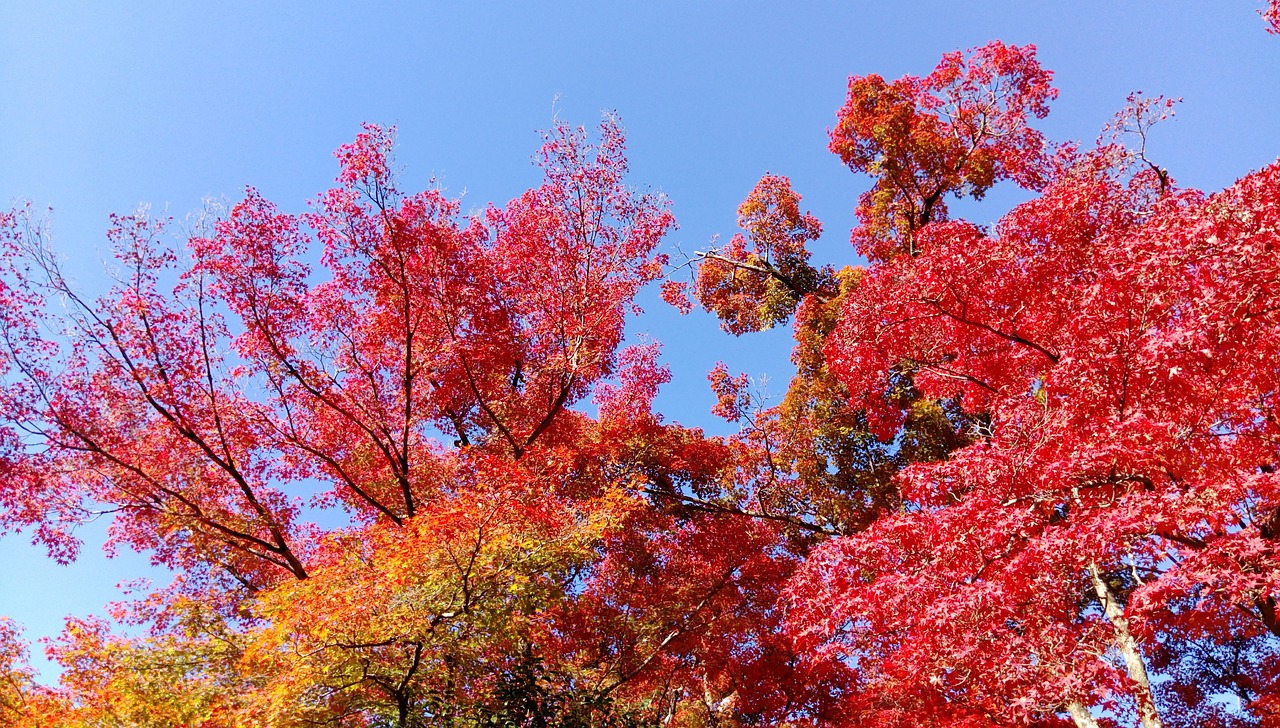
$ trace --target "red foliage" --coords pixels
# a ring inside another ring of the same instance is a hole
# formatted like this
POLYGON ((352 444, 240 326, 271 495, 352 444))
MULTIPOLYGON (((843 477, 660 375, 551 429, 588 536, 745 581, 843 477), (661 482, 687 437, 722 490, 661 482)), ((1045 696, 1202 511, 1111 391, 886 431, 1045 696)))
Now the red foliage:
MULTIPOLYGON (((795 375, 781 404, 766 406, 722 363, 709 374, 717 415, 742 428, 727 438, 665 421, 653 404, 670 375, 655 341, 620 348, 637 292, 663 275, 659 242, 675 223, 664 199, 629 189, 623 133, 609 118, 594 143, 584 130, 557 125, 537 154, 545 179, 510 202, 469 215, 438 190, 402 192, 393 161, 394 131, 371 125, 338 151, 338 183, 295 216, 254 191, 179 247, 165 243, 165 225, 140 214, 112 218, 116 285, 96 301, 74 290, 26 208, 0 215, 0 530, 30 529, 59 561, 75 556, 74 526, 104 510, 115 513, 109 546, 137 548, 178 573, 172 584, 110 609, 128 636, 101 619, 72 619, 47 651, 65 670, 58 688, 37 686, 17 627, 0 618, 0 720, 29 726, 194 725, 828 726, 1247 728, 1280 721, 1280 163, 1212 195, 1181 189, 1146 153, 1147 134, 1175 102, 1135 94, 1093 150, 1050 146, 1031 125, 1056 94, 1033 49, 996 43, 947 55, 928 77, 853 76, 830 149, 874 182, 859 203, 854 241, 870 267, 837 271, 808 263, 821 226, 783 176, 765 175, 738 209, 739 235, 698 257, 693 296, 735 336, 795 319, 795 375), (946 216, 948 195, 979 197, 1005 179, 1039 193, 988 229, 946 216), (308 505, 348 516, 337 528, 307 523, 308 505), (319 482, 325 491, 309 505, 298 496, 319 482)), ((666 281, 662 297, 688 311, 684 285, 666 281)))
POLYGON ((1259 12, 1268 24, 1268 32, 1274 34, 1280 34, 1280 0, 1268 0, 1267 7, 1259 12))
POLYGON ((860 197, 857 214, 862 226, 853 233, 858 252, 873 260, 886 260, 904 239, 910 249, 914 231, 929 223, 946 219, 946 195, 953 194, 980 197, 995 183, 1007 179, 1034 190, 1044 183, 1044 137, 1028 125, 1030 117, 1043 118, 1057 92, 1051 85, 1052 74, 1038 66, 1034 46, 1011 46, 995 41, 964 56, 959 51, 946 54, 933 72, 923 78, 908 75, 889 83, 877 74, 850 77, 848 98, 831 133, 830 147, 852 170, 873 175, 876 183, 860 197))
MULTIPOLYGON (((816 551, 795 586, 794 623, 808 641, 859 659, 887 690, 1030 722, 1066 709, 1071 700, 1101 707, 1149 702, 1135 672, 1097 658, 1135 638, 1158 663, 1195 642, 1206 652, 1244 650, 1234 662, 1197 667, 1198 698, 1165 719, 1172 725, 1211 725, 1214 693, 1269 694, 1277 688, 1267 663, 1273 656, 1280 569, 1275 553, 1280 513, 1274 394, 1280 386, 1280 293, 1275 252, 1280 246, 1280 166, 1273 165, 1208 198, 1189 190, 1161 194, 1164 181, 1113 145, 1070 161, 1040 197, 1009 212, 991 235, 965 223, 934 224, 920 230, 918 252, 874 266, 845 301, 839 324, 826 345, 827 360, 885 437, 891 437, 906 416, 893 397, 894 378, 909 374, 926 397, 958 400, 966 410, 987 419, 986 436, 942 462, 913 465, 899 479, 910 509, 881 519, 859 537, 833 540, 816 551), (1091 595, 1095 574, 1121 609, 1119 621, 1102 613, 1091 595)), ((1156 685, 1157 703, 1171 706, 1176 685, 1156 685)), ((1249 697, 1242 709, 1260 719, 1267 712, 1249 697)))
MULTIPOLYGON (((831 287, 830 270, 816 271, 807 263, 810 255, 806 245, 820 236, 822 226, 814 216, 800 210, 801 196, 793 191, 787 177, 764 175, 738 209, 738 225, 746 232, 733 235, 728 244, 719 249, 701 254, 693 293, 704 308, 720 317, 724 330, 736 335, 768 329, 792 316, 803 296, 831 287)), ((668 301, 687 312, 691 306, 682 300, 683 290, 672 287, 664 291, 668 301)))

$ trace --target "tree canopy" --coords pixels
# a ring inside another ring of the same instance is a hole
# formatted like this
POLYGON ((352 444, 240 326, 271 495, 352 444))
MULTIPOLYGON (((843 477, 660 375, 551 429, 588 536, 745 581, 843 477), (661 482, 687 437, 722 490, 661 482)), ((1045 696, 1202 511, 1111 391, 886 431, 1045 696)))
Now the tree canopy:
MULTIPOLYGON (((1058 94, 1034 47, 993 43, 947 54, 927 76, 853 76, 830 133, 830 151, 869 180, 850 239, 862 265, 814 266, 808 247, 823 229, 786 176, 766 173, 737 210, 740 234, 682 261, 660 251, 675 222, 668 199, 631 186, 621 123, 609 116, 594 132, 557 122, 536 154, 543 181, 507 203, 469 213, 439 190, 403 191, 392 155, 396 130, 370 124, 337 152, 338 178, 303 214, 288 214, 252 187, 229 209, 210 209, 185 236, 140 213, 112 218, 113 286, 96 297, 72 284, 40 218, 22 205, 0 216, 0 530, 29 531, 57 562, 77 557, 76 525, 110 513, 109 547, 142 551, 177 574, 171 583, 112 606, 109 618, 73 618, 46 650, 64 669, 56 686, 38 682, 18 626, 0 618, 0 723, 27 727, 222 726, 660 726, 1267 727, 1280 720, 1280 163, 1262 167, 1214 194, 1184 187, 1146 151, 1148 137, 1176 103, 1135 93, 1094 144, 1050 141, 1036 126, 1058 94), (661 281, 663 297, 686 313, 700 306, 737 337, 791 322, 796 372, 781 402, 769 405, 723 363, 708 374, 718 415, 739 428, 728 437, 666 420, 653 405, 670 376, 655 340, 622 345, 640 288, 661 281), (951 217, 948 200, 981 197, 998 182, 1018 184, 1031 196, 987 227, 951 217), (339 525, 311 522, 320 509, 339 525)), ((1280 5, 1271 2, 1263 18, 1280 33, 1280 5)))

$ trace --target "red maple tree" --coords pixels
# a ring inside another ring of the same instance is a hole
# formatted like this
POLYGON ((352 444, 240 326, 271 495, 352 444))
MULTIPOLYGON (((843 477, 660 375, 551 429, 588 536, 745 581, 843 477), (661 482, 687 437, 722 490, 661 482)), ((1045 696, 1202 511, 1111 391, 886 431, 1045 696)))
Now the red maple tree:
POLYGON ((905 507, 879 518, 862 535, 830 541, 812 555, 792 588, 796 631, 816 649, 855 659, 877 683, 865 707, 885 723, 918 724, 922 713, 954 725, 1049 722, 1063 712, 1082 728, 1134 715, 1141 725, 1234 725, 1275 719, 1278 564, 1274 549, 1280 521, 1275 418, 1277 312, 1275 255, 1280 168, 1268 167, 1214 196, 1179 189, 1144 153, 1148 126, 1168 114, 1167 102, 1135 99, 1112 127, 1118 137, 1087 152, 1064 151, 1049 160, 1035 148, 1023 165, 1051 169, 1042 196, 1012 210, 991 230, 938 218, 921 227, 906 219, 891 234, 912 244, 872 266, 847 295, 824 349, 828 364, 884 439, 900 431, 907 413, 898 391, 904 377, 923 398, 954 403, 980 422, 974 441, 939 462, 912 464, 897 479, 905 507), (1226 694, 1239 703, 1237 711, 1222 707, 1226 694), (1131 150, 1120 143, 1127 134, 1138 138, 1131 150))
POLYGON ((286 214, 255 191, 179 248, 168 244, 162 221, 120 216, 109 234, 119 261, 115 288, 97 301, 76 292, 25 209, 5 216, 4 484, 5 528, 30 526, 58 559, 75 555, 74 524, 99 512, 112 512, 111 543, 146 551, 179 574, 173 585, 115 610, 116 619, 146 627, 143 637, 116 636, 105 621, 74 621, 50 650, 67 671, 58 690, 15 683, 31 699, 31 718, 66 725, 267 725, 338 721, 349 725, 553 721, 560 725, 600 725, 707 710, 782 714, 804 709, 803 685, 780 681, 771 661, 786 649, 774 604, 797 557, 780 547, 778 528, 745 517, 649 505, 662 489, 733 479, 734 449, 650 413, 656 387, 669 378, 652 345, 618 351, 636 290, 663 273, 657 244, 674 222, 664 199, 627 188, 623 132, 608 119, 593 143, 582 130, 555 127, 539 153, 545 181, 508 204, 467 217, 438 190, 404 194, 391 172, 392 132, 371 126, 339 151, 339 185, 319 196, 306 215, 286 214), (296 489, 316 481, 328 487, 316 504, 349 513, 350 525, 325 530, 307 522, 296 489), (571 408, 594 391, 601 414, 596 421, 571 408), (743 679, 759 684, 744 696, 737 687, 743 679))
MULTIPOLYGON (((803 276, 774 274, 741 239, 702 256, 695 293, 736 334, 795 314, 799 372, 782 405, 751 417, 745 438, 772 460, 768 477, 788 476, 796 495, 817 461, 829 494, 842 471, 857 472, 869 517, 845 518, 809 556, 789 588, 791 627, 805 654, 856 666, 857 677, 843 706, 852 721, 889 725, 1142 725, 1265 725, 1276 719, 1277 539, 1280 523, 1275 420, 1277 167, 1267 167, 1214 196, 1180 188, 1146 153, 1148 130, 1172 113, 1172 101, 1134 96, 1095 148, 1053 147, 1026 125, 1055 94, 1032 49, 992 43, 966 57, 951 53, 927 79, 855 77, 832 137, 832 150, 875 181, 860 201, 853 242, 872 265, 825 275, 826 286, 789 286, 790 308, 770 318, 769 288, 803 276), (979 195, 1001 177, 1041 192, 988 229, 947 218, 945 195, 979 195), (814 411, 840 424, 833 439, 847 444, 877 437, 886 466, 878 471, 835 460, 814 411)), ((721 369, 712 376, 730 417, 744 418, 743 384, 721 369)))

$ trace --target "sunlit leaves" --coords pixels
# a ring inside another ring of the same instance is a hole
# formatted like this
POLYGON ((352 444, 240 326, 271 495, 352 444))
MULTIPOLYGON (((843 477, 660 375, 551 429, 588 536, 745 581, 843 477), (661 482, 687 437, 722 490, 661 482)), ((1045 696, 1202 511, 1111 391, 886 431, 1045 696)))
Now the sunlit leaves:
POLYGON ((898 398, 896 380, 905 375, 931 400, 957 402, 976 422, 980 439, 939 462, 912 465, 898 479, 907 510, 878 520, 864 534, 820 546, 795 585, 799 634, 879 671, 885 690, 912 694, 920 711, 936 703, 1022 721, 1045 720, 1079 702, 1151 721, 1160 710, 1166 725, 1207 725, 1218 715, 1213 696, 1153 682, 1154 703, 1142 681, 1143 652, 1185 677, 1200 653, 1241 654, 1233 669, 1204 668, 1224 693, 1249 684, 1241 713, 1265 724, 1274 677, 1264 664, 1275 651, 1276 564, 1271 524, 1280 503, 1275 481, 1276 301, 1276 204, 1280 170, 1270 166, 1212 197, 1175 189, 1140 155, 1110 144, 1083 155, 1069 154, 1041 196, 1012 210, 991 232, 960 222, 935 222, 916 231, 916 256, 900 255, 874 266, 844 300, 839 322, 824 346, 828 362, 882 437, 893 437, 920 410, 898 398), (1120 604, 1115 617, 1103 613, 1107 601, 1120 604))
POLYGON ((875 184, 859 199, 858 214, 861 225, 853 234, 859 252, 871 259, 885 260, 896 252, 913 252, 915 232, 931 222, 947 219, 946 197, 950 195, 981 197, 994 183, 1007 179, 1034 190, 1044 183, 1045 139, 1028 122, 1047 115, 1049 103, 1058 93, 1051 85, 1052 74, 1038 66, 1034 46, 1014 46, 995 41, 964 55, 957 51, 946 55, 927 77, 906 76, 890 83, 877 74, 850 77, 848 98, 831 133, 831 148, 851 169, 871 175, 875 184))
MULTIPOLYGON (((723 329, 736 335, 767 329, 790 318, 805 295, 829 293, 834 288, 830 269, 817 270, 808 264, 810 253, 806 245, 820 236, 822 226, 816 218, 800 209, 801 196, 794 192, 787 177, 764 175, 738 209, 738 225, 745 231, 736 235, 722 248, 699 254, 701 261, 697 268, 694 295, 704 308, 720 318, 723 329)), ((669 302, 686 309, 680 290, 669 287, 663 291, 669 302)))

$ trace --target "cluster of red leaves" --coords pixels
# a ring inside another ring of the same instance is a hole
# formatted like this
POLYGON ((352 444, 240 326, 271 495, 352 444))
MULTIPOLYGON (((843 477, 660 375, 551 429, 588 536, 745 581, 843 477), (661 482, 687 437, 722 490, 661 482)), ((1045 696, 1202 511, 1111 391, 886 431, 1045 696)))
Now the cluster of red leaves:
MULTIPOLYGON (((801 196, 793 190, 787 177, 765 174, 738 209, 738 225, 745 232, 735 234, 725 246, 701 254, 692 293, 701 306, 718 317, 724 330, 735 335, 764 330, 785 321, 792 315, 805 295, 831 289, 832 273, 829 269, 816 270, 808 264, 810 253, 806 246, 821 235, 821 225, 815 217, 800 208, 801 196)), ((663 289, 664 298, 684 312, 691 310, 684 284, 668 280, 663 289)))
MULTIPOLYGON (((112 543, 142 550, 179 573, 175 583, 116 610, 116 619, 146 630, 142 636, 120 637, 102 620, 73 620, 49 652, 66 670, 58 689, 31 688, 19 654, 5 670, 27 701, 10 712, 38 725, 492 724, 628 725, 640 719, 697 724, 700 715, 814 720, 839 664, 811 670, 791 651, 778 606, 783 583, 798 563, 771 522, 686 505, 686 492, 711 493, 734 482, 742 448, 663 421, 651 408, 658 387, 669 379, 654 343, 618 350, 637 289, 658 277, 666 261, 655 249, 674 222, 664 199, 627 188, 623 132, 610 118, 594 144, 581 129, 554 128, 538 155, 545 182, 507 204, 467 216, 437 189, 405 195, 392 171, 393 133, 372 125, 338 151, 338 181, 301 216, 283 212, 255 190, 176 250, 164 241, 165 227, 141 214, 116 218, 109 235, 119 262, 116 287, 95 302, 75 292, 24 210, 4 216, 3 434, 5 528, 31 527, 60 556, 75 545, 65 533, 94 509, 113 510, 112 543), (305 522, 297 489, 317 482, 330 487, 312 505, 346 510, 349 524, 327 530, 305 522), (594 420, 570 409, 593 392, 600 413, 594 420), (49 297, 65 299, 68 313, 52 315, 49 297)), ((781 182, 772 203, 743 217, 794 216, 794 239, 760 239, 776 256, 802 258, 806 225, 781 182)))
POLYGON ((864 535, 828 542, 813 555, 795 585, 795 623, 807 639, 860 661, 912 713, 933 702, 1004 720, 1042 721, 1075 700, 1102 707, 1130 699, 1132 675, 1100 657, 1115 648, 1117 637, 1105 614, 1090 605, 1090 570, 1104 577, 1138 638, 1176 653, 1174 635, 1189 631, 1212 647, 1244 651, 1224 666, 1200 665, 1198 695, 1170 725, 1216 725, 1210 694, 1246 695, 1241 710, 1263 720, 1272 715, 1274 635, 1280 636, 1275 606, 1280 593, 1280 483, 1276 480, 1278 428, 1274 397, 1280 386, 1280 273, 1275 252, 1280 246, 1280 167, 1271 166, 1208 198, 1189 190, 1160 196, 1164 181, 1144 167, 1131 175, 1122 149, 1106 147, 1068 161, 1041 197, 1013 209, 990 235, 967 223, 935 224, 920 230, 918 252, 875 265, 845 301, 839 324, 826 345, 828 361, 885 438, 894 435, 906 416, 891 392, 894 373, 909 372, 926 397, 958 400, 967 411, 989 418, 988 436, 941 462, 911 466, 899 478, 911 510, 879 519, 864 535))
MULTIPOLYGON (((789 626, 802 656, 847 665, 839 724, 970 726, 1259 726, 1279 720, 1280 674, 1277 670, 1280 515, 1278 388, 1280 167, 1273 165, 1212 196, 1176 188, 1167 171, 1147 158, 1150 127, 1172 115, 1174 100, 1133 95, 1091 152, 1064 145, 1056 153, 1028 123, 1055 94, 1033 51, 992 43, 969 56, 950 53, 928 78, 854 77, 831 149, 874 182, 859 204, 854 244, 872 263, 866 271, 843 271, 827 289, 795 287, 797 372, 782 406, 755 410, 742 379, 720 364, 710 375, 720 414, 741 423, 751 483, 743 500, 758 516, 824 535, 788 586, 789 626), (1004 216, 993 230, 946 218, 945 195, 980 195, 1003 178, 1042 193, 1004 216)), ((751 258, 741 238, 722 255, 703 255, 699 278, 733 281, 742 301, 756 301, 777 275, 751 258)), ((735 308, 700 291, 730 332, 751 331, 735 308)))
POLYGON ((1051 85, 1052 74, 1036 63, 1034 46, 1017 47, 995 41, 965 56, 958 51, 945 55, 933 72, 923 78, 908 75, 890 83, 877 74, 850 77, 848 98, 831 133, 830 147, 852 170, 872 175, 876 183, 861 196, 857 212, 861 225, 852 238, 859 252, 871 260, 885 260, 905 241, 910 248, 914 231, 946 216, 946 195, 953 194, 980 197, 997 182, 1008 179, 1033 190, 1044 184, 1043 135, 1028 124, 1032 117, 1043 118, 1057 92, 1051 85))

